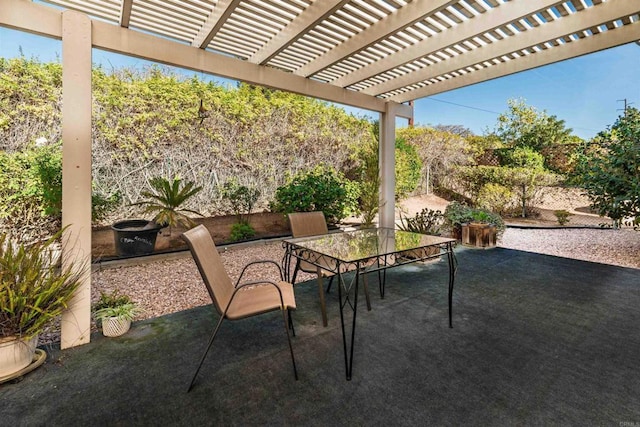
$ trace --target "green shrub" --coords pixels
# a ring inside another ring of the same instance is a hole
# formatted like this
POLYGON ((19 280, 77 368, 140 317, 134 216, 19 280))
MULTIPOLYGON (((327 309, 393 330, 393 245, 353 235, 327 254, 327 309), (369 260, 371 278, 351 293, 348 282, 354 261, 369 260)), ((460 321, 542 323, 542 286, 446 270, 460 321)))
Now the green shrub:
POLYGON ((344 175, 333 168, 323 165, 319 165, 312 169, 301 172, 289 178, 286 184, 276 190, 275 199, 271 204, 271 210, 275 212, 281 212, 285 214, 296 212, 322 211, 330 224, 338 222, 357 210, 357 204, 359 193, 358 185, 344 177, 344 175))
MULTIPOLYGON (((57 222, 61 219, 62 197, 62 154, 61 143, 42 146, 33 145, 23 151, 13 152, 0 152, 0 220, 6 224, 7 228, 16 230, 26 228, 37 229, 37 235, 42 237, 50 235, 49 229, 52 222, 57 222)), ((120 202, 121 198, 119 193, 107 196, 92 192, 92 220, 97 221, 103 218, 115 209, 120 202)))
POLYGON ((432 210, 428 208, 424 208, 412 218, 403 217, 400 213, 400 218, 401 222, 398 226, 400 230, 432 235, 438 235, 441 233, 444 223, 444 214, 439 210, 432 210))
POLYGON ((118 192, 108 196, 107 196, 94 192, 92 194, 92 221, 95 222, 103 220, 110 213, 114 211, 121 202, 122 198, 120 193, 118 192))
POLYGON ((514 194, 510 188, 496 183, 487 183, 481 187, 477 197, 476 203, 480 207, 490 211, 502 214, 506 213, 514 204, 514 194))
POLYGON ((529 147, 515 147, 517 148, 500 150, 499 151, 502 166, 527 168, 540 170, 544 170, 544 156, 535 150, 529 147))
POLYGON ((246 223, 234 223, 231 228, 230 237, 231 241, 240 241, 249 239, 253 237, 256 233, 254 229, 250 224, 246 223))
POLYGON ((226 182, 222 187, 221 192, 222 198, 226 201, 232 212, 236 217, 239 223, 247 224, 249 223, 248 216, 251 212, 260 195, 260 191, 257 189, 238 184, 238 180, 234 178, 226 182))
POLYGON ((371 227, 379 210, 379 188, 380 184, 379 169, 378 140, 372 134, 371 137, 359 148, 357 156, 360 160, 360 164, 357 173, 357 180, 360 186, 359 208, 362 215, 362 227, 371 227))
POLYGON ((558 223, 562 226, 566 224, 570 221, 569 219, 570 213, 566 210, 555 210, 554 213, 557 219, 558 223))
POLYGON ((414 146, 402 139, 397 139, 395 147, 395 177, 396 183, 395 188, 396 196, 396 200, 401 200, 405 198, 416 189, 420 181, 422 165, 420 158, 414 146))

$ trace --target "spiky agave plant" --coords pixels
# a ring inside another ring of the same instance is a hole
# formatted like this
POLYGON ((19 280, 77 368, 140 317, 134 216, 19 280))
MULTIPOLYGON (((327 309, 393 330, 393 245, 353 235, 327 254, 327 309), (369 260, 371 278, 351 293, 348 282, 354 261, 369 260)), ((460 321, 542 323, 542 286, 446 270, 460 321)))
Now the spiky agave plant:
POLYGON ((147 199, 133 204, 144 206, 144 214, 154 214, 153 220, 160 225, 172 227, 179 225, 189 228, 195 224, 186 214, 190 213, 202 216, 199 212, 182 207, 186 201, 202 190, 201 186, 196 187, 194 182, 188 181, 182 185, 182 180, 176 176, 172 180, 162 177, 154 177, 149 181, 152 191, 144 191, 140 194, 147 199))

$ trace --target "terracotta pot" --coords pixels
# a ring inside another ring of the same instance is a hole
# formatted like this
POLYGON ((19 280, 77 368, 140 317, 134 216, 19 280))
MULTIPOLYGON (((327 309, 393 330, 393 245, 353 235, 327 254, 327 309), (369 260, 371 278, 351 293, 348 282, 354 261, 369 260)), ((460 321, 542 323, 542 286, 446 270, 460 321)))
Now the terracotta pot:
POLYGON ((17 337, 8 337, 0 339, 0 379, 10 376, 20 371, 30 365, 33 360, 38 339, 37 335, 28 340, 21 339, 17 337))
POLYGON ((109 337, 114 337, 121 336, 129 330, 131 325, 131 321, 118 317, 108 317, 102 319, 102 327, 103 335, 109 337))

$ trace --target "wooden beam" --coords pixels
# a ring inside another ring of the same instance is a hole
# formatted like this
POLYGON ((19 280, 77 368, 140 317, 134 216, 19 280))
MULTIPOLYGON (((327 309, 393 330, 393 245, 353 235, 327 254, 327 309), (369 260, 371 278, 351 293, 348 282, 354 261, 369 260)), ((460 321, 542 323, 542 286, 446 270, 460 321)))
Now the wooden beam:
POLYGON ((133 0, 123 0, 122 2, 119 21, 121 27, 128 28, 129 26, 131 13, 133 2, 133 0))
POLYGON ((272 58, 292 44, 307 33, 325 19, 351 0, 324 0, 314 2, 298 16, 285 28, 254 54, 247 61, 258 64, 265 64, 272 58))
MULTIPOLYGON (((99 21, 93 21, 93 47, 187 69, 204 72, 223 77, 295 93, 315 98, 373 111, 382 112, 385 108, 385 101, 381 99, 301 77, 280 70, 251 63, 227 56, 218 54, 143 33, 126 29, 99 21)), ((400 109, 406 111, 407 106, 400 109)))
POLYGON ((573 58, 629 43, 636 41, 640 30, 640 23, 634 23, 593 36, 568 43, 530 55, 518 58, 517 60, 505 62, 455 78, 396 96, 389 99, 398 102, 405 102, 464 87, 527 70, 573 58))
POLYGON ((37 4, 28 1, 6 0, 0 0, 0 26, 15 29, 42 36, 54 38, 59 40, 62 39, 62 25, 61 12, 55 10, 50 7, 37 4))
MULTIPOLYGON (((484 61, 502 57, 509 54, 568 35, 640 12, 640 2, 630 2, 623 0, 611 0, 602 4, 528 30, 515 36, 491 44, 427 67, 422 69, 361 91, 370 95, 376 95, 385 93, 420 82, 475 65, 484 61)), ((508 62, 516 62, 516 67, 520 63, 520 59, 508 62)), ((538 53, 529 56, 537 57, 538 53)))
POLYGON ((199 32, 193 40, 192 45, 193 46, 205 49, 221 28, 240 2, 242 0, 219 0, 199 32))

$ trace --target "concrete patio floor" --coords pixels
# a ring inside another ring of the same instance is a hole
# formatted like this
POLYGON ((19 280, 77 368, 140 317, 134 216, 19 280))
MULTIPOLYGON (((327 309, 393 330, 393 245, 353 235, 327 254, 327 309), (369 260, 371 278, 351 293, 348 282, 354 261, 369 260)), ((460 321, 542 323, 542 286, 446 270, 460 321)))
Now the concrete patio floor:
POLYGON ((135 323, 127 335, 112 340, 96 335, 88 345, 64 351, 47 346, 48 361, 20 382, 0 385, 1 425, 366 425, 618 425, 640 422, 640 270, 610 266, 499 248, 488 250, 456 249, 459 267, 454 292, 453 330, 447 327, 447 261, 399 267, 388 271, 386 299, 379 299, 374 275, 370 279, 373 309, 368 313, 360 297, 353 380, 346 382, 335 285, 328 297, 329 327, 322 328, 315 283, 307 282, 296 287, 298 310, 293 314, 297 332, 293 342, 300 379, 294 380, 280 312, 245 320, 224 324, 191 392, 184 393, 217 317, 207 306, 135 323))

